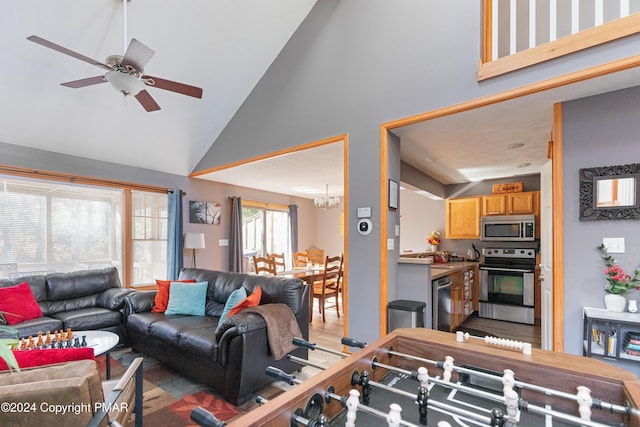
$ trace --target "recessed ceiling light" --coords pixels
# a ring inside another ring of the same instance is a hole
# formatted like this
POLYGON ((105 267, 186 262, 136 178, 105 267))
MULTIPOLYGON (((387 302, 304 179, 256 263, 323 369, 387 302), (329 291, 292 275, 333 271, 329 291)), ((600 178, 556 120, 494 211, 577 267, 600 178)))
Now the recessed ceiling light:
POLYGON ((531 163, 525 162, 523 163, 522 163, 517 166, 518 168, 522 168, 527 167, 531 165, 531 163))
POLYGON ((424 162, 429 163, 431 163, 439 160, 438 156, 433 158, 426 158, 425 157, 424 162))
POLYGON ((522 143, 513 143, 515 144, 510 144, 508 147, 508 149, 515 149, 523 147, 525 145, 522 143))

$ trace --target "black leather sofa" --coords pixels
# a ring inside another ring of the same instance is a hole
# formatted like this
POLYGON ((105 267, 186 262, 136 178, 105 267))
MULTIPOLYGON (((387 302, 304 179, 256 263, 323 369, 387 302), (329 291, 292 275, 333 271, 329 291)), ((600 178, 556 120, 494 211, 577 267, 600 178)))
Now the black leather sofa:
MULTIPOLYGON (((198 282, 208 281, 205 316, 193 316, 150 312, 154 304, 155 291, 137 291, 126 296, 127 328, 129 343, 134 351, 144 353, 172 367, 187 376, 220 392, 226 400, 235 405, 244 403, 273 380, 264 373, 267 366, 275 366, 287 372, 291 372, 302 367, 286 358, 275 360, 270 353, 265 320, 256 313, 241 312, 228 318, 218 327, 218 323, 228 297, 235 290, 244 287, 250 295, 258 285, 262 290, 261 305, 272 303, 285 303, 291 308, 304 339, 308 339, 309 297, 308 287, 299 279, 262 275, 223 272, 201 269, 185 269, 180 272, 179 280, 194 279, 198 282)), ((308 355, 306 348, 298 348, 289 354, 306 359, 308 355)))
POLYGON ((118 334, 122 343, 126 337, 124 311, 124 300, 126 295, 133 290, 121 288, 121 284, 116 267, 111 268, 78 271, 69 273, 52 273, 45 275, 28 276, 10 279, 0 279, 0 287, 14 286, 26 281, 29 285, 39 306, 43 313, 43 317, 23 321, 10 326, 18 330, 19 337, 35 336, 40 331, 50 331, 72 329, 72 331, 89 330, 107 330, 118 334))

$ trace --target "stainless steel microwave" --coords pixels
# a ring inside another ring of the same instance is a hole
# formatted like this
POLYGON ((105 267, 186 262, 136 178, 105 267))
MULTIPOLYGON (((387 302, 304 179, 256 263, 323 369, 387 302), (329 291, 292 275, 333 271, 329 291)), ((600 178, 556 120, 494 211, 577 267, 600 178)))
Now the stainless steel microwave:
POLYGON ((481 217, 481 240, 486 241, 535 241, 535 215, 499 215, 497 216, 485 216, 481 217))

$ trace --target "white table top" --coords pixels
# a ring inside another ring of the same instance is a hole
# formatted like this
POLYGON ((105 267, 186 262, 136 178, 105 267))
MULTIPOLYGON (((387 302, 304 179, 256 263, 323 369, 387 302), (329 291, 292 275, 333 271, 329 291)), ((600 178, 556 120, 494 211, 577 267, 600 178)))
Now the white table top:
POLYGON ((87 346, 94 349, 94 355, 97 356, 101 355, 113 349, 119 342, 119 336, 113 332, 98 330, 88 330, 86 331, 72 331, 74 337, 80 338, 80 342, 82 342, 82 336, 86 337, 87 346))

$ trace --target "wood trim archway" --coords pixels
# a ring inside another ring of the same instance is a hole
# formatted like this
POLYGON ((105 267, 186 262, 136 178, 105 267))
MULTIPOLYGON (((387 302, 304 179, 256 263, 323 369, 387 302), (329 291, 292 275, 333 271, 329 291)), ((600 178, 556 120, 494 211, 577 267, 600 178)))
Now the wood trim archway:
MULTIPOLYGON (((386 248, 386 232, 388 224, 388 209, 385 201, 388 196, 387 182, 388 176, 388 133, 394 129, 479 108, 549 90, 630 69, 640 66, 640 55, 635 55, 630 57, 588 68, 483 97, 382 124, 380 128, 380 228, 380 330, 381 336, 386 335, 386 308, 388 301, 388 252, 386 248)), ((554 109, 552 128, 554 141, 552 152, 553 156, 553 211, 554 243, 553 266, 554 273, 553 332, 553 351, 564 351, 564 281, 563 230, 564 214, 562 207, 562 122, 561 105, 549 106, 554 109)))
POLYGON ((349 137, 347 133, 335 136, 272 152, 263 154, 249 158, 192 173, 188 177, 198 177, 213 172, 223 170, 257 161, 317 147, 324 145, 341 142, 343 143, 343 172, 344 194, 343 198, 344 214, 344 222, 347 226, 344 227, 343 250, 344 261, 343 268, 347 273, 343 278, 343 290, 342 297, 343 301, 344 323, 344 336, 348 336, 348 271, 349 258, 348 254, 349 232, 349 190, 348 169, 349 159, 348 155, 349 149, 349 137))

